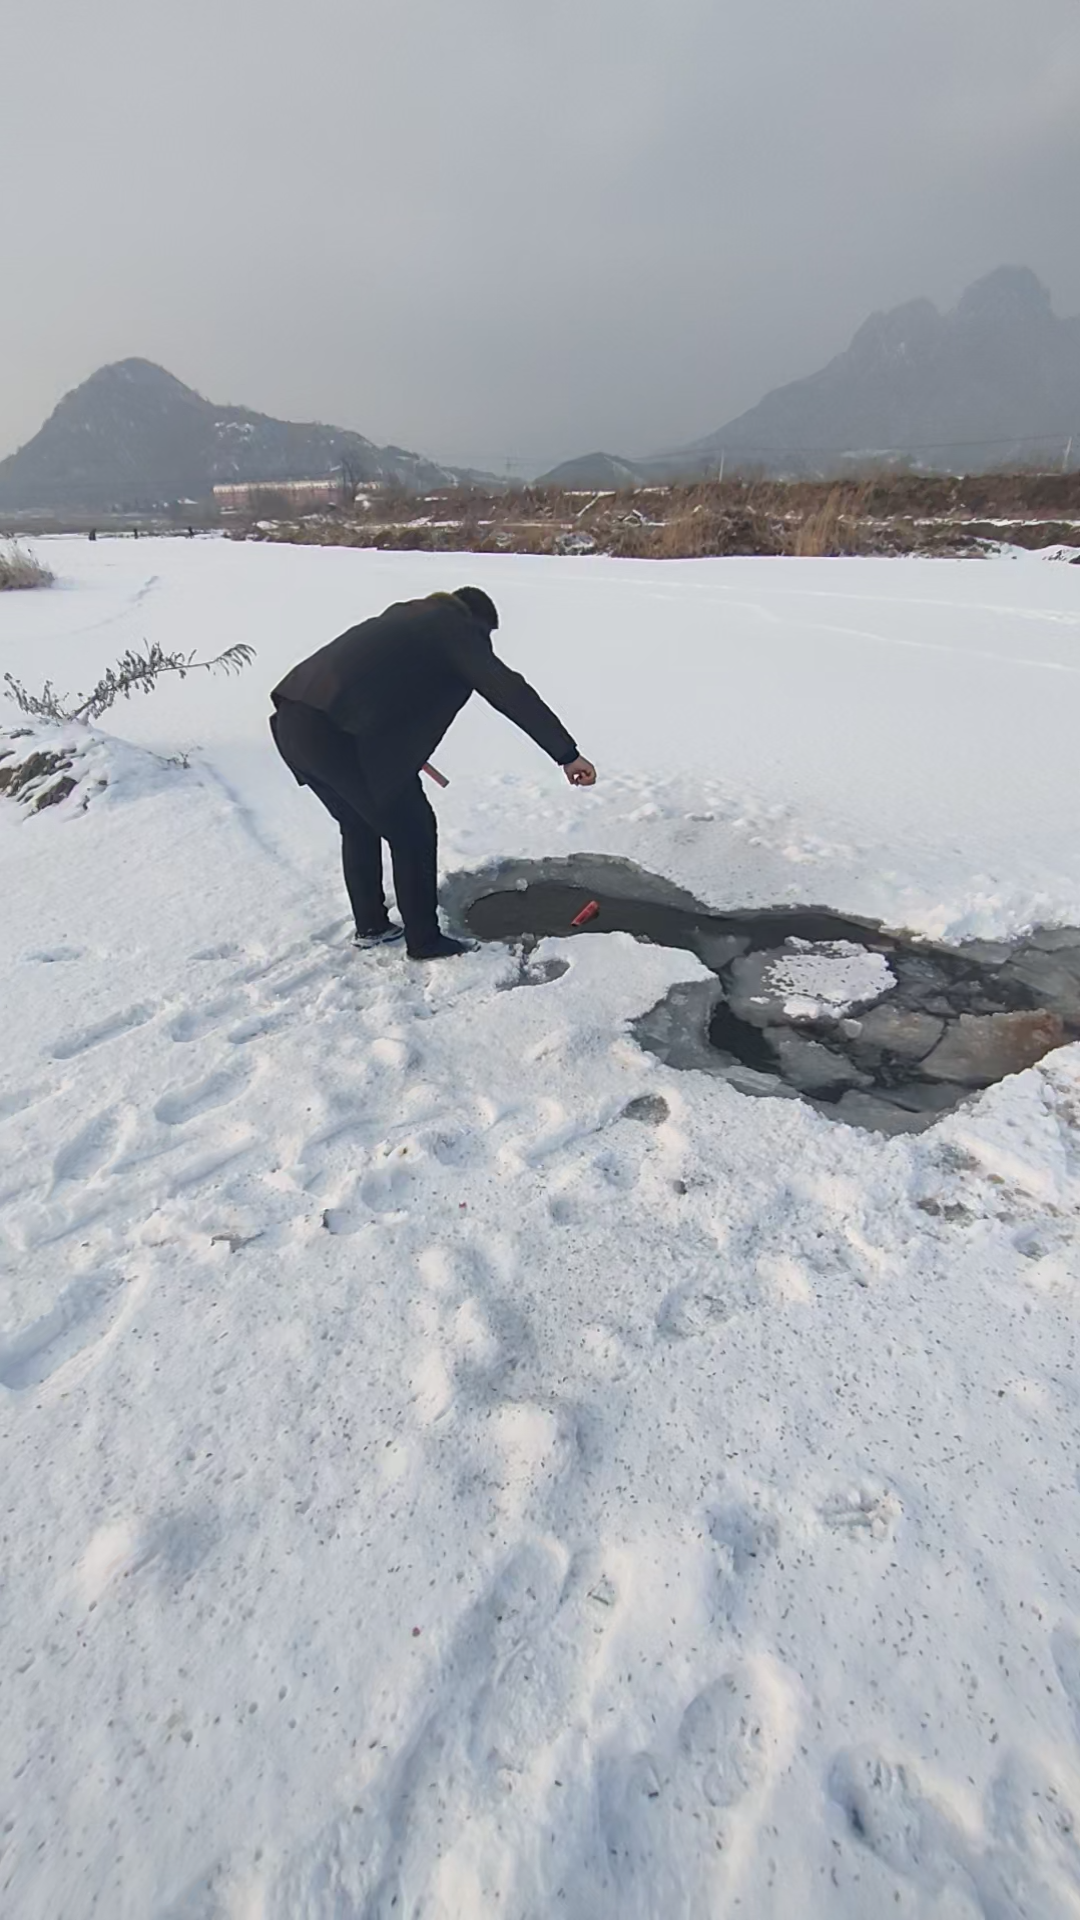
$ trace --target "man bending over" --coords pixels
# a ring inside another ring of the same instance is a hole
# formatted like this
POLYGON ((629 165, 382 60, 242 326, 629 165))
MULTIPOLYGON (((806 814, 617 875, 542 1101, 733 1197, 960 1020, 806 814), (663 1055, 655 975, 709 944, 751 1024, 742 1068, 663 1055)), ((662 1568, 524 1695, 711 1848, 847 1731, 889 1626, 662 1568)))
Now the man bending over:
POLYGON ((499 618, 490 597, 477 587, 464 588, 398 604, 350 629, 294 668, 273 691, 271 729, 279 751, 298 781, 311 789, 340 825, 345 883, 355 918, 358 944, 371 947, 404 938, 410 958, 427 960, 461 954, 467 947, 442 933, 437 918, 437 827, 418 774, 474 690, 521 728, 562 767, 571 785, 592 786, 597 774, 560 721, 525 680, 495 655, 490 638, 499 618), (401 928, 389 921, 383 888, 382 841, 389 843, 401 928))

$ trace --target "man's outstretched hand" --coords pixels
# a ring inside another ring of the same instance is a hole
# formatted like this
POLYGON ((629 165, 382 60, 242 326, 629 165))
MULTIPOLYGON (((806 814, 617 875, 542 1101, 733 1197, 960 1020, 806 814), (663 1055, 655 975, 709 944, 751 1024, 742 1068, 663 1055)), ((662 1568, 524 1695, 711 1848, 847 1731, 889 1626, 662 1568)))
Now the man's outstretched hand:
POLYGON ((593 786, 596 782, 597 776, 595 766, 583 757, 579 757, 565 764, 563 770, 568 781, 575 786, 593 786))

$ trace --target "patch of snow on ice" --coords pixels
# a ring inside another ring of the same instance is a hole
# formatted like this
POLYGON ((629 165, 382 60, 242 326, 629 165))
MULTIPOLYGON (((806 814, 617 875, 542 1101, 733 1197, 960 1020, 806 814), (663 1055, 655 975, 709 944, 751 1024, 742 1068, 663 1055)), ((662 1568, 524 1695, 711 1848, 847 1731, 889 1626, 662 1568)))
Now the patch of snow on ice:
POLYGON ((813 943, 792 939, 786 943, 786 953, 768 966, 764 977, 771 988, 784 995, 784 1012, 790 1020, 809 1020, 841 1016, 858 1006, 867 1006, 897 985, 885 956, 848 941, 813 943))

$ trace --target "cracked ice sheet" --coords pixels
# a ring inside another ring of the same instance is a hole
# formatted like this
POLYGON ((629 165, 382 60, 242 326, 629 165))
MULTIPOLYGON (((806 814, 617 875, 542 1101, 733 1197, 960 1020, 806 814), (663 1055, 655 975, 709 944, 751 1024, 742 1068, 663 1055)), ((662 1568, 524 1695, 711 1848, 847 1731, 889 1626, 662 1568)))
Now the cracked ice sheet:
MULTIPOLYGON (((5 666, 79 686, 132 640, 259 644, 259 666, 239 682, 187 682, 115 712, 86 755, 108 788, 36 819, 0 805, 0 991, 9 1014, 0 1071, 0 1460, 6 1556, 0 1602, 0 1907, 33 1920, 324 1920, 334 1916, 673 1915, 1066 1914, 1076 1910, 1080 1758, 1080 1585, 1075 1564, 1080 1076, 1074 1047, 992 1090, 918 1140, 884 1141, 660 1064, 629 1041, 626 1024, 697 963, 614 935, 542 943, 567 972, 526 992, 501 992, 517 963, 491 948, 441 971, 348 949, 333 828, 276 763, 265 729, 265 689, 305 649, 389 598, 447 583, 438 558, 105 540, 47 543, 62 585, 4 610, 5 666), (188 771, 144 756, 195 747, 188 771), (658 1124, 620 1116, 648 1098, 658 1124)), ((576 795, 495 717, 471 710, 445 743, 444 864, 583 846, 633 857, 725 906, 809 898, 924 926, 1003 933, 1024 917, 1078 918, 1080 859, 1070 811, 1077 726, 1074 570, 1013 564, 727 563, 646 567, 457 558, 451 580, 474 574, 504 606, 505 652, 529 671, 601 761, 604 785, 576 795)))

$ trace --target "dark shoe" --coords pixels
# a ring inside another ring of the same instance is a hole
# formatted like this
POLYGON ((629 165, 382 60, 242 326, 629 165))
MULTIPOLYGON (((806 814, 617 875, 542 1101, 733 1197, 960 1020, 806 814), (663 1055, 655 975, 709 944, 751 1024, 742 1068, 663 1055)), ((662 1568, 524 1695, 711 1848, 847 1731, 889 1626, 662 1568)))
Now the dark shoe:
POLYGON ((460 956, 475 949, 476 943, 464 942, 440 933, 436 938, 423 948, 408 948, 409 959, 423 961, 460 956))
POLYGON ((384 928, 365 932, 356 931, 352 944, 359 949, 366 949, 394 944, 404 939, 404 928, 389 921, 384 928))

